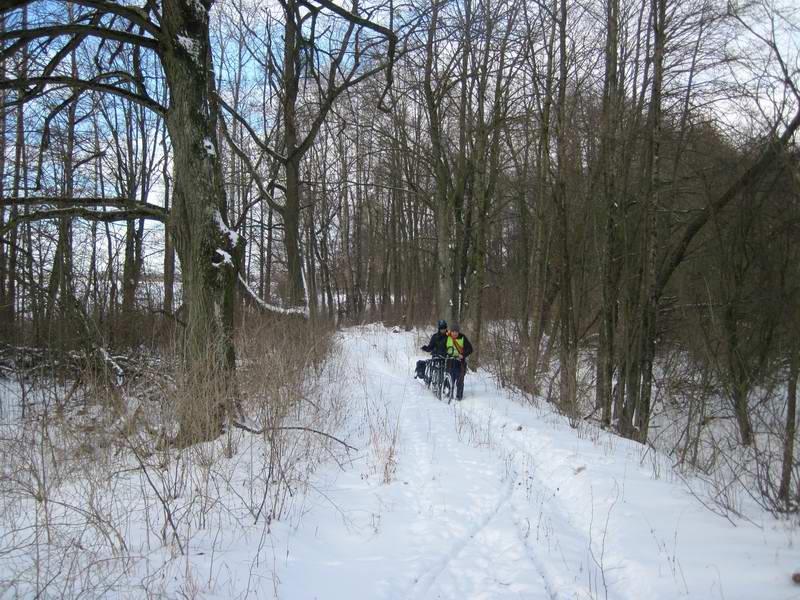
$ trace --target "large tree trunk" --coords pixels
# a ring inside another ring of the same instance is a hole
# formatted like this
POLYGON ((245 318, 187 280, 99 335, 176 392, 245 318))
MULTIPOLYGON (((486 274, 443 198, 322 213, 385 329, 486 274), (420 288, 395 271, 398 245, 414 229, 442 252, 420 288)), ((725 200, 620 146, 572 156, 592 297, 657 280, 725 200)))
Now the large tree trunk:
POLYGON ((242 239, 229 230, 225 222, 226 204, 216 131, 217 111, 213 96, 213 74, 209 44, 208 3, 165 0, 163 22, 165 42, 163 63, 170 90, 170 104, 166 121, 173 147, 175 174, 174 192, 170 226, 182 271, 183 293, 186 309, 183 348, 188 388, 178 411, 181 429, 179 443, 185 444, 218 436, 222 419, 234 392, 235 354, 233 340, 234 295, 243 245, 242 239))
POLYGON ((300 171, 299 160, 289 160, 286 165, 286 187, 285 196, 286 202, 283 210, 284 242, 286 250, 287 270, 287 300, 291 306, 302 306, 304 302, 304 292, 302 276, 302 256, 300 250, 300 171))
POLYGON ((781 477, 778 495, 778 499, 782 501, 788 505, 790 500, 790 492, 792 469, 794 465, 794 440, 796 433, 796 415, 797 395, 798 375, 800 371, 800 352, 796 347, 791 350, 789 376, 788 380, 786 426, 783 447, 783 459, 781 477))
POLYGON ((457 307, 453 306, 454 286, 453 288, 454 254, 452 230, 453 226, 451 209, 449 201, 449 171, 441 129, 440 109, 433 87, 433 65, 435 58, 435 35, 438 27, 440 3, 432 2, 431 20, 427 35, 426 48, 426 59, 424 77, 424 91, 431 138, 431 148, 436 191, 434 201, 434 221, 436 233, 435 259, 436 271, 436 300, 437 318, 454 319, 457 307))
POLYGON ((558 92, 556 110, 556 160, 556 180, 553 194, 560 227, 559 233, 561 237, 559 318, 560 324, 560 342, 559 349, 560 373, 559 402, 561 410, 570 415, 575 414, 577 395, 577 345, 572 284, 572 263, 569 238, 569 215, 566 185, 567 156, 566 151, 567 138, 566 91, 568 74, 567 31, 567 9, 566 0, 560 0, 559 7, 560 16, 558 25, 559 31, 559 69, 558 92))
POLYGON ((302 258, 300 250, 300 167, 301 155, 298 148, 299 138, 297 123, 296 106, 299 91, 300 65, 300 44, 295 17, 296 4, 294 0, 288 0, 285 8, 282 117, 284 122, 284 145, 286 158, 285 167, 286 178, 285 185, 285 204, 282 213, 284 225, 284 240, 287 264, 287 299, 292 306, 299 306, 303 304, 302 258))
POLYGON ((604 214, 602 219, 603 229, 601 252, 601 299, 597 364, 596 393, 595 407, 600 413, 602 423, 607 426, 611 424, 611 406, 616 320, 618 265, 615 235, 617 205, 615 160, 611 157, 616 156, 617 113, 618 109, 617 97, 619 88, 617 76, 618 44, 618 24, 619 0, 607 0, 607 32, 605 61, 606 65, 602 113, 601 148, 599 156, 604 214))

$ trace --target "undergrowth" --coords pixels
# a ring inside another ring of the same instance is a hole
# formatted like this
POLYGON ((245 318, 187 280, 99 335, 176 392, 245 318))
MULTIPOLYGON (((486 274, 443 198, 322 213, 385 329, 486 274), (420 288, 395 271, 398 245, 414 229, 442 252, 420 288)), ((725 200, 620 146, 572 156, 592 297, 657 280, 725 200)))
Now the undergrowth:
POLYGON ((243 589, 254 594, 273 592, 278 581, 255 573, 271 573, 274 559, 267 541, 275 522, 299 520, 311 476, 321 461, 345 457, 350 448, 326 434, 336 433, 349 417, 340 386, 341 368, 333 329, 324 323, 245 315, 237 336, 237 396, 218 438, 180 449, 172 445, 178 428, 177 409, 184 405, 200 412, 212 404, 181 386, 181 373, 174 353, 163 352, 138 362, 137 374, 120 383, 91 368, 56 378, 46 370, 5 369, 0 390, 0 597, 75 598, 102 598, 112 594, 121 598, 192 597, 243 589), (251 580, 242 583, 216 559, 241 538, 249 538, 251 580))

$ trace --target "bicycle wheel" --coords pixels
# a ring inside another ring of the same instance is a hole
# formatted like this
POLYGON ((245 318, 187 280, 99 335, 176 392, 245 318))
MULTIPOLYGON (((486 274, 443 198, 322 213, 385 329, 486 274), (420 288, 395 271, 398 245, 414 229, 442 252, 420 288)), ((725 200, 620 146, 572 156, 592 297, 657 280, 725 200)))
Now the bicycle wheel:
POLYGON ((447 399, 448 404, 450 404, 452 400, 454 392, 454 382, 451 374, 447 373, 444 377, 442 385, 442 393, 447 399))
POLYGON ((427 388, 430 388, 432 379, 433 367, 430 360, 426 361, 426 366, 424 378, 424 382, 427 388))
POLYGON ((437 399, 441 399, 442 394, 443 374, 443 369, 441 365, 437 364, 434 368, 432 379, 432 383, 434 395, 437 399))

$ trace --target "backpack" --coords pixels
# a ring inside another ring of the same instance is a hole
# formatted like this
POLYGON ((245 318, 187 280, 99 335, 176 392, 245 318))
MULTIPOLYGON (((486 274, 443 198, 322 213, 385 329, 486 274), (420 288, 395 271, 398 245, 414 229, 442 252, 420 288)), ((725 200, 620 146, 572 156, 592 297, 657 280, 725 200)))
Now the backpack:
POLYGON ((425 375, 426 363, 428 361, 422 360, 418 360, 416 364, 415 373, 415 379, 424 379, 425 375))

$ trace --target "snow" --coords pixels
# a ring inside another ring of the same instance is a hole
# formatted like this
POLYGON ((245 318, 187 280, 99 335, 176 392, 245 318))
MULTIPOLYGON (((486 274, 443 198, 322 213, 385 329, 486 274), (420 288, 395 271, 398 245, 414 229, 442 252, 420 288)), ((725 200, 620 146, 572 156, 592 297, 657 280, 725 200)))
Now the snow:
POLYGON ((754 522, 739 521, 735 525, 709 511, 673 477, 663 457, 642 451, 639 445, 584 426, 577 429, 546 408, 536 408, 498 389, 487 373, 468 374, 463 402, 452 406, 438 401, 418 382, 411 379, 417 354, 413 334, 388 334, 388 329, 351 330, 344 344, 350 365, 364 365, 365 390, 354 394, 354 401, 383 404, 398 430, 395 472, 388 485, 368 469, 369 461, 346 472, 330 472, 324 485, 325 496, 313 504, 298 530, 287 533, 287 560, 277 568, 283 598, 613 598, 621 600, 691 598, 800 598, 800 591, 788 580, 799 559, 793 544, 797 533, 766 515, 749 515, 754 522))
MULTIPOLYGON (((581 422, 574 427, 544 403, 536 405, 510 391, 500 389, 485 371, 467 375, 464 402, 438 402, 413 374, 420 338, 428 336, 372 325, 343 331, 328 393, 343 397, 348 417, 337 429, 327 431, 359 449, 351 453, 339 448, 329 461, 316 465, 306 490, 294 490, 292 510, 279 520, 254 519, 263 489, 263 475, 254 472, 255 437, 238 431, 233 444, 239 450, 228 461, 208 449, 194 471, 184 472, 177 467, 154 472, 172 490, 171 473, 190 484, 211 478, 219 498, 182 492, 171 506, 183 534, 186 555, 180 556, 173 544, 153 548, 159 511, 158 500, 123 495, 143 488, 141 470, 113 484, 109 509, 130 510, 123 530, 128 547, 142 558, 124 566, 125 585, 119 583, 103 597, 140 597, 143 590, 163 597, 348 599, 553 599, 672 600, 678 598, 741 600, 787 600, 800 597, 800 588, 790 582, 791 573, 798 569, 797 529, 746 504, 747 518, 731 522, 707 509, 672 472, 667 458, 581 422)), ((0 562, 0 585, 10 567, 0 562)))
POLYGON ((118 386, 121 386, 124 380, 124 371, 119 365, 111 356, 103 346, 98 346, 97 349, 105 364, 109 366, 114 373, 115 381, 118 386))
POLYGON ((219 229, 230 241, 232 247, 236 248, 239 242, 240 237, 238 233, 234 231, 227 226, 222 218, 220 211, 215 209, 213 212, 213 217, 219 229))
POLYGON ((216 152, 215 147, 213 143, 210 138, 207 137, 203 139, 203 144, 207 154, 212 157, 216 156, 216 152))
MULTIPOLYGON (((199 46, 198 42, 187 36, 183 35, 178 35, 177 38, 178 44, 197 62, 199 62, 199 46)), ((207 152, 209 148, 206 146, 207 152)), ((213 151, 213 145, 212 148, 213 151)))
POLYGON ((216 248, 215 253, 221 258, 221 262, 214 264, 218 267, 224 264, 224 265, 233 266, 233 261, 231 255, 226 251, 222 249, 216 248))
POLYGON ((195 13, 199 15, 205 19, 203 20, 208 20, 208 13, 205 7, 200 0, 191 0, 190 3, 195 13))
POLYGON ((309 311, 307 307, 302 307, 284 308, 269 303, 260 298, 250 287, 240 273, 239 278, 240 282, 245 288, 253 301, 257 303, 263 310, 279 314, 290 315, 300 315, 308 318, 309 314, 309 311))

